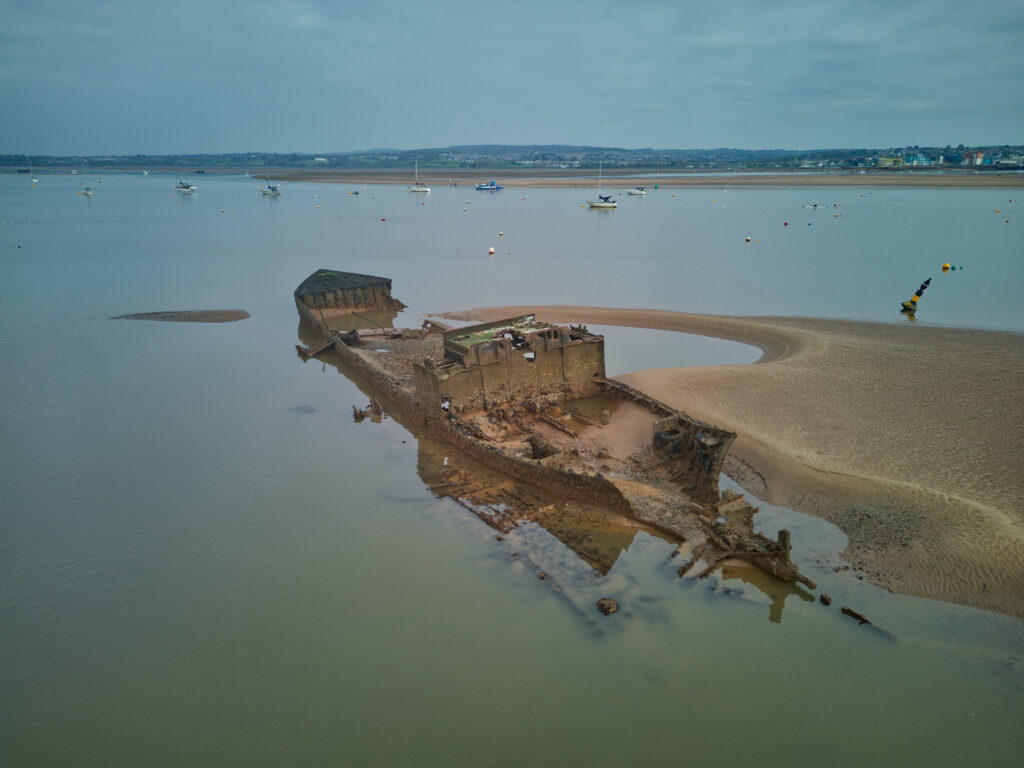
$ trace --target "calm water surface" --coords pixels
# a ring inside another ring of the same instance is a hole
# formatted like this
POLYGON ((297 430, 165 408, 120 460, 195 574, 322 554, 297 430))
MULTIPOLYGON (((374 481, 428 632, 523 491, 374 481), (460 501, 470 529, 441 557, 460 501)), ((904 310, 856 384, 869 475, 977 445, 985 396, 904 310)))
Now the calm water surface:
MULTIPOLYGON (((394 420, 353 423, 350 409, 370 396, 329 362, 297 359, 298 320, 290 292, 315 268, 332 267, 393 277, 395 294, 411 306, 397 321, 417 324, 422 313, 498 303, 579 303, 739 314, 796 314, 906 323, 894 310, 931 276, 916 322, 1024 331, 1021 211, 1016 191, 900 189, 659 190, 608 213, 579 208, 593 190, 512 190, 490 195, 462 187, 415 197, 396 187, 284 185, 281 199, 262 198, 254 180, 194 176, 199 193, 181 200, 167 175, 92 177, 0 177, 0 750, 3 765, 644 765, 755 760, 762 765, 1012 765, 1024 749, 1024 632, 1019 620, 881 591, 836 568, 845 538, 824 522, 760 503, 764 532, 793 529, 798 563, 835 601, 826 609, 804 592, 732 572, 703 581, 677 580, 670 542, 615 520, 575 531, 552 516, 514 529, 504 540, 444 490, 453 473, 483 470, 394 420), (110 321, 112 315, 148 310, 247 308, 250 320, 223 325, 110 321), (838 614, 840 604, 856 607, 895 637, 865 628, 838 614), (606 619, 593 606, 604 595, 616 596, 624 611, 606 619)), ((611 373, 660 365, 746 362, 759 356, 751 347, 664 333, 606 329, 611 373)))

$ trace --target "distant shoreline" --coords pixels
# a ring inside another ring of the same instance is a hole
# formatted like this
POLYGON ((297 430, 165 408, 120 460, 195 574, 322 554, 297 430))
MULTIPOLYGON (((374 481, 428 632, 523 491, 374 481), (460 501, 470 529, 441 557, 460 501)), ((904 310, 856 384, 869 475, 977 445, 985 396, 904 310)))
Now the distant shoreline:
MULTIPOLYGON (((605 169, 602 174, 604 188, 644 186, 651 190, 655 188, 718 188, 722 187, 753 188, 834 186, 839 187, 954 187, 1007 188, 1024 187, 1024 173, 982 173, 970 171, 908 171, 896 172, 878 171, 834 173, 817 171, 789 172, 740 172, 702 175, 710 172, 662 171, 673 175, 657 175, 657 170, 605 169)), ((575 169, 571 171, 506 169, 419 169, 419 181, 436 188, 447 188, 450 182, 463 189, 494 180, 507 187, 560 188, 597 188, 597 171, 575 169)), ((346 184, 386 184, 407 185, 412 183, 413 175, 410 170, 375 171, 339 170, 290 170, 274 171, 267 174, 272 180, 346 184)))
MULTIPOLYGON (((787 171, 742 171, 630 169, 603 169, 603 186, 614 193, 618 188, 644 186, 650 190, 657 188, 688 188, 867 187, 927 187, 1024 188, 1024 172, 1004 171, 979 171, 968 169, 894 171, 872 169, 841 171, 799 170, 787 171)), ((370 184, 408 185, 413 181, 413 169, 352 170, 342 169, 269 169, 257 168, 185 170, 179 167, 144 167, 77 168, 78 175, 85 176, 107 173, 154 173, 177 174, 193 178, 205 174, 212 176, 248 174, 257 179, 267 178, 275 181, 357 185, 370 184)), ((494 180, 506 188, 597 188, 597 169, 506 169, 467 168, 449 169, 426 167, 419 170, 419 180, 439 191, 451 184, 463 189, 494 180)), ((70 175, 71 169, 39 168, 35 175, 70 175)), ((0 173, 14 175, 15 168, 4 168, 0 173)))

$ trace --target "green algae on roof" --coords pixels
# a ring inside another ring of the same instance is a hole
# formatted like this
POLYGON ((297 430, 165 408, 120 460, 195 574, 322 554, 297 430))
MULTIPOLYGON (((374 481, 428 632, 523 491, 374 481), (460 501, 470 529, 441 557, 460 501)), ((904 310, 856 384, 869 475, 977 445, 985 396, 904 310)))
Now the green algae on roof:
POLYGON ((319 269, 302 282, 295 290, 294 294, 296 298, 302 298, 306 296, 363 288, 378 287, 386 288, 390 292, 392 282, 390 278, 325 269, 319 269))
POLYGON ((455 329, 444 334, 445 343, 465 349, 468 349, 478 344, 491 341, 507 332, 513 332, 521 335, 526 332, 536 331, 555 326, 547 323, 539 323, 535 321, 533 315, 525 315, 520 317, 506 319, 494 322, 475 325, 455 329))

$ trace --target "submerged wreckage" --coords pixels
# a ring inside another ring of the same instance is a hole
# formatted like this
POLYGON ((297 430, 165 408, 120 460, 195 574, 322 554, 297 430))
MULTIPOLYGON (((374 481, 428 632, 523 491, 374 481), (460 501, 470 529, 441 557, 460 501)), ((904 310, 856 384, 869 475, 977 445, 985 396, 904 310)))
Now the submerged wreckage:
POLYGON ((719 493, 718 476, 735 434, 699 421, 605 375, 604 338, 582 326, 541 323, 531 315, 457 328, 429 320, 416 330, 385 327, 403 305, 392 297, 390 279, 322 269, 305 280, 294 293, 301 320, 318 341, 298 350, 310 358, 328 349, 401 410, 405 418, 419 422, 478 461, 505 474, 586 503, 609 509, 664 532, 680 541, 681 575, 708 575, 725 559, 744 560, 783 580, 815 587, 790 561, 789 531, 781 531, 777 542, 753 531, 753 508, 736 493, 719 493))

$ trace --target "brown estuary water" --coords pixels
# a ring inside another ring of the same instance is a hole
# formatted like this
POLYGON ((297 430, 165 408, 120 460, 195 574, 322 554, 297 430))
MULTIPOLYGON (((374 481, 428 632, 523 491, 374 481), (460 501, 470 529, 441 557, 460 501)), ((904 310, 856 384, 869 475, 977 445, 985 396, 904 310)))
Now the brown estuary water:
MULTIPOLYGON (((755 763, 762 766, 1016 765, 1024 751, 1024 622, 1011 617, 885 592, 841 569, 845 536, 826 522, 754 500, 763 532, 793 531, 795 560, 834 601, 827 609, 805 591, 732 570, 701 580, 677 579, 672 543, 650 530, 508 482, 388 413, 380 423, 351 417, 374 394, 330 359, 301 361, 293 288, 323 266, 392 277, 395 295, 409 305, 395 323, 417 326, 426 312, 528 302, 661 308, 726 314, 795 315, 907 322, 892 310, 930 276, 917 323, 1023 331, 1022 221, 1018 190, 878 189, 655 190, 610 212, 581 209, 590 190, 508 190, 493 195, 461 187, 416 196, 400 188, 283 184, 281 198, 261 197, 255 180, 206 175, 193 196, 177 197, 172 176, 80 176, 0 177, 0 763, 5 766, 646 765, 755 763), (227 308, 246 310, 249 318, 216 324, 111 320, 112 315, 227 308), (535 512, 499 538, 485 518, 508 493, 535 512), (467 476, 494 493, 468 499, 452 492, 467 476), (842 604, 866 614, 885 634, 839 614, 842 604), (623 609, 605 618, 594 603, 609 594, 623 609)), ((609 374, 660 366, 751 363, 760 353, 745 345, 663 332, 606 328, 609 374)))

